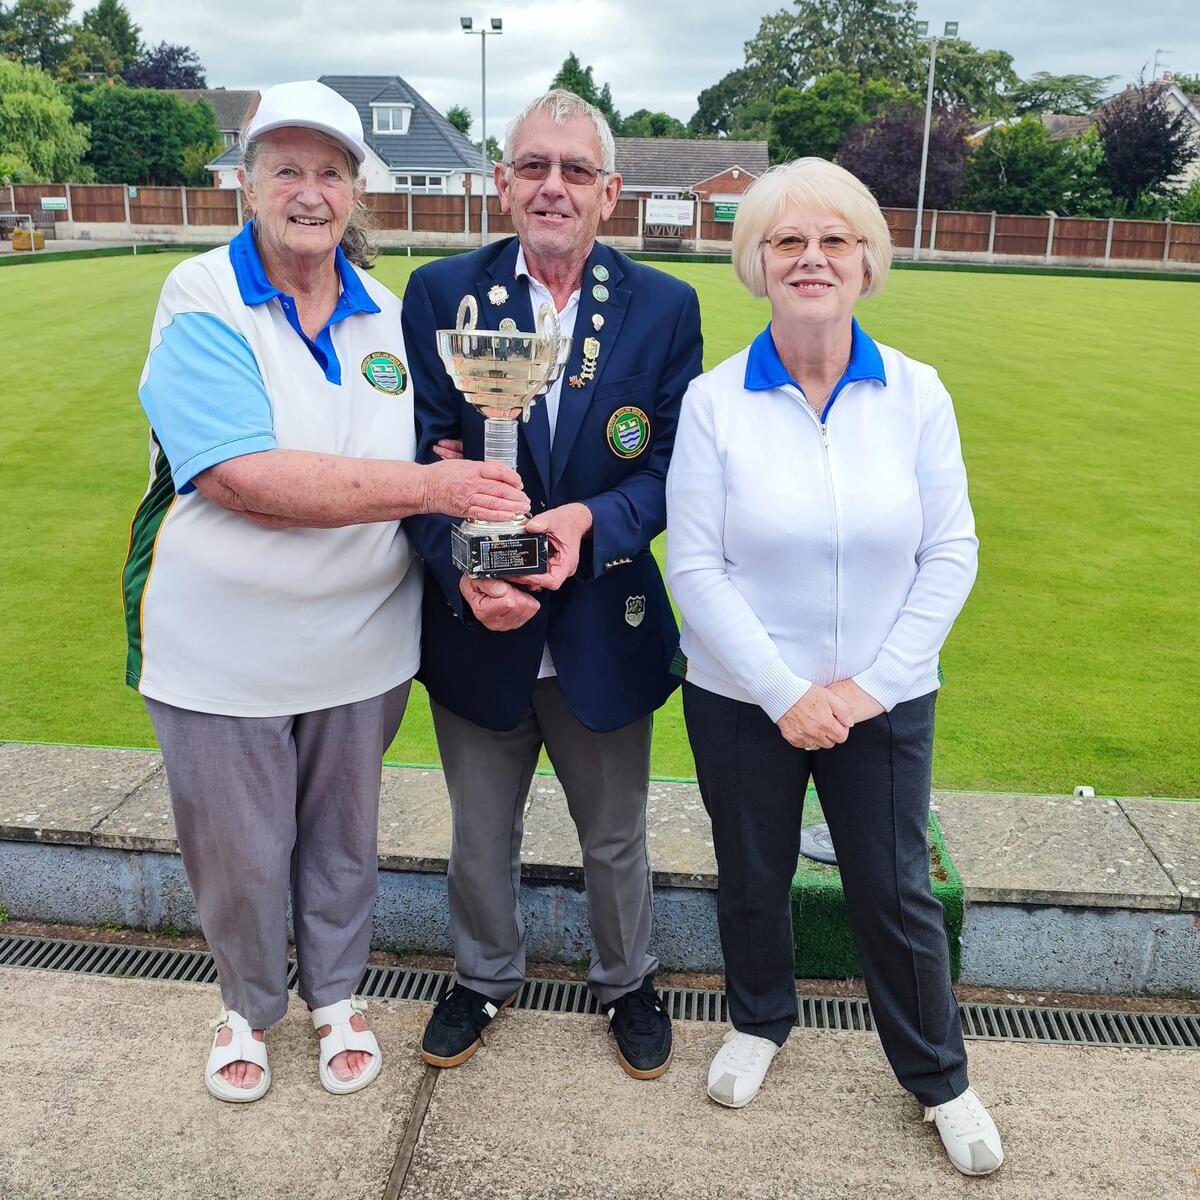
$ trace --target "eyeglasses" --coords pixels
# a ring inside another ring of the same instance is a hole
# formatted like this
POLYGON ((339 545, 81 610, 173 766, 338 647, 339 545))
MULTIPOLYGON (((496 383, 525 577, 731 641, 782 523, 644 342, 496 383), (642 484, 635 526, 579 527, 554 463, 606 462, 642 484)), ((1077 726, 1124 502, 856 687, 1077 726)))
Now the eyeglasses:
POLYGON ((585 162, 571 162, 534 156, 529 156, 517 161, 511 161, 505 164, 512 169, 518 178, 531 181, 541 181, 547 178, 552 167, 556 165, 560 168, 562 179, 567 184, 580 187, 593 185, 598 176, 610 173, 585 162))
POLYGON ((779 257, 792 258, 799 257, 806 253, 808 245, 811 241, 818 241, 822 254, 832 258, 846 257, 852 254, 860 243, 865 243, 866 239, 845 234, 832 233, 818 236, 806 237, 797 234, 785 233, 764 239, 762 244, 771 246, 773 252, 779 257))

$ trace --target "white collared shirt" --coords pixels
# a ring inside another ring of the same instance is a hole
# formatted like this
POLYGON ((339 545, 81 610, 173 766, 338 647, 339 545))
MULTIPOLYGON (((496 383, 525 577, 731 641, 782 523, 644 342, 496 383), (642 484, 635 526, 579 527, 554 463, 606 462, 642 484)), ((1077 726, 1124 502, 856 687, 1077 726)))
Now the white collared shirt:
MULTIPOLYGON (((530 273, 524 254, 523 246, 519 244, 514 273, 517 278, 524 277, 528 282, 530 299, 535 319, 541 304, 550 304, 557 312, 562 336, 568 338, 573 336, 579 305, 581 288, 577 288, 568 299, 563 309, 558 310, 550 291, 530 273)), ((546 405, 546 410, 551 446, 554 438, 563 382, 563 373, 558 378, 542 400, 546 405)), ((544 649, 538 679, 557 675, 548 645, 544 649)))

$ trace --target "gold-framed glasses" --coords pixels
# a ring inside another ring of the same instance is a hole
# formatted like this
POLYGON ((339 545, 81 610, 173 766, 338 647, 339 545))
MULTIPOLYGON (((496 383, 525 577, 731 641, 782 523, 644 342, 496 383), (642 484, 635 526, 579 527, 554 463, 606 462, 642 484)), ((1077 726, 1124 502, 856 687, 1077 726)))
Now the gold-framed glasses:
POLYGON ((610 173, 584 161, 571 161, 557 160, 535 155, 529 155, 504 164, 512 169, 516 176, 524 180, 541 181, 547 178, 552 167, 556 165, 560 168, 562 179, 567 184, 580 187, 593 185, 598 177, 610 173))
POLYGON ((793 233, 781 233, 764 239, 762 244, 770 246, 774 254, 780 257, 795 258, 802 256, 807 250, 808 244, 813 241, 818 242, 821 251, 826 257, 835 258, 847 257, 853 253, 859 244, 865 243, 866 238, 840 233, 832 233, 808 237, 793 233))

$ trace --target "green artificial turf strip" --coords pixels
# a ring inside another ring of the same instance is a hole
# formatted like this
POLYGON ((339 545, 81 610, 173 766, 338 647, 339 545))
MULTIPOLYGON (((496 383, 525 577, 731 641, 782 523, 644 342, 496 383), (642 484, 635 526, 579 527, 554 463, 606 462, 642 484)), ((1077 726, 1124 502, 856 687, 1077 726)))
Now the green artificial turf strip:
MULTIPOLYGON (((1200 290, 1179 282, 913 271, 893 273, 883 296, 860 305, 859 318, 873 336, 937 365, 956 402, 982 544, 980 578, 942 656, 947 684, 940 699, 935 781, 946 788, 1055 793, 1088 783, 1101 794, 1200 796, 1192 709, 1200 678, 1200 641, 1194 635, 1200 420, 1193 394, 1200 374, 1200 290)), ((0 272, 0 324, 4 346, 0 417, 0 602, 3 606, 0 739, 151 746, 154 738, 138 698, 122 684, 124 651, 118 580, 131 518, 147 477, 146 428, 135 394, 159 286, 181 253, 25 264, 0 272)), ((767 306, 746 296, 726 264, 661 264, 698 287, 709 367, 743 347, 767 321, 767 306)), ((687 777, 694 773, 677 696, 656 716, 654 774, 687 777)), ((389 760, 431 764, 438 759, 425 702, 418 690, 389 760)), ((381 258, 376 275, 399 292, 420 258, 381 258)))
MULTIPOLYGON (((845 978, 862 975, 862 967, 855 949, 847 918, 840 872, 837 867, 813 861, 802 856, 799 860, 792 887, 792 909, 796 976, 806 978, 845 978)), ((932 812, 929 818, 929 841, 931 865, 931 884, 934 896, 941 904, 950 957, 951 979, 958 980, 961 968, 961 940, 964 910, 963 883, 944 844, 940 826, 932 812)), ((807 826, 825 820, 815 790, 810 786, 805 801, 803 824, 807 826)))

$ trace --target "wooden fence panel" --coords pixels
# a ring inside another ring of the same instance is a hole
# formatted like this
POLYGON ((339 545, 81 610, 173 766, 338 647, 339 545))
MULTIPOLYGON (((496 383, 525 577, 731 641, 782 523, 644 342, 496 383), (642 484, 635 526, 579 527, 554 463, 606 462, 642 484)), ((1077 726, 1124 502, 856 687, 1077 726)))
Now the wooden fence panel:
POLYGON ((125 198, 126 188, 122 185, 71 185, 72 214, 75 222, 121 223, 125 222, 125 198))
POLYGON ((205 226, 236 226, 238 222, 237 193, 235 189, 199 188, 187 188, 188 225, 205 226))
MULTIPOLYGON (((639 201, 636 197, 624 197, 619 199, 613 213, 607 221, 601 222, 598 233, 602 237, 615 237, 636 238, 639 232, 638 225, 639 201)), ((686 237, 694 237, 694 229, 682 230, 682 235, 686 237)))
POLYGON ((700 221, 700 237, 705 240, 718 241, 732 241, 733 222, 717 222, 714 217, 715 203, 706 201, 701 204, 700 221))
MULTIPOLYGON (((894 247, 898 249, 911 249, 914 242, 914 233, 916 225, 916 209, 881 208, 890 230, 894 247)), ((932 211, 927 209, 923 213, 921 247, 928 247, 930 232, 932 225, 932 211)))
POLYGON ((464 196, 454 196, 422 195, 416 194, 411 197, 413 208, 413 231, 462 233, 464 229, 464 196))
MULTIPOLYGON (((510 235, 516 231, 510 216, 501 211, 500 198, 494 195, 488 195, 488 206, 489 237, 498 234, 510 235)), ((476 193, 470 197, 471 212, 470 219, 471 233, 481 234, 481 209, 480 196, 476 193)))
POLYGON ((1172 224, 1169 261, 1200 263, 1200 224, 1172 224))
POLYGON ((374 216, 377 226, 382 230, 406 230, 408 226, 408 211, 409 195, 404 192, 381 192, 364 194, 364 199, 374 216))
POLYGON ((1050 217, 1035 216, 997 216, 994 252, 999 255, 1045 256, 1050 217))
POLYGON ((1114 221, 1111 254, 1112 259, 1139 259, 1162 260, 1165 248, 1165 222, 1123 221, 1114 221))
POLYGON ((935 249, 941 251, 987 252, 988 242, 992 214, 984 213, 939 211, 937 215, 937 225, 935 249))
MULTIPOLYGON (((65 184, 39 184, 35 185, 14 185, 12 189, 16 212, 41 214, 40 202, 43 197, 65 197, 67 193, 65 184)), ((68 214, 64 210, 46 214, 47 219, 51 217, 56 223, 68 220, 68 214)))
POLYGON ((1055 257, 1088 258, 1104 258, 1108 223, 1106 219, 1068 218, 1058 218, 1055 225, 1052 253, 1055 257))
POLYGON ((182 194, 179 187, 144 186, 139 184, 136 196, 130 198, 130 223, 158 225, 181 225, 183 221, 182 194))

